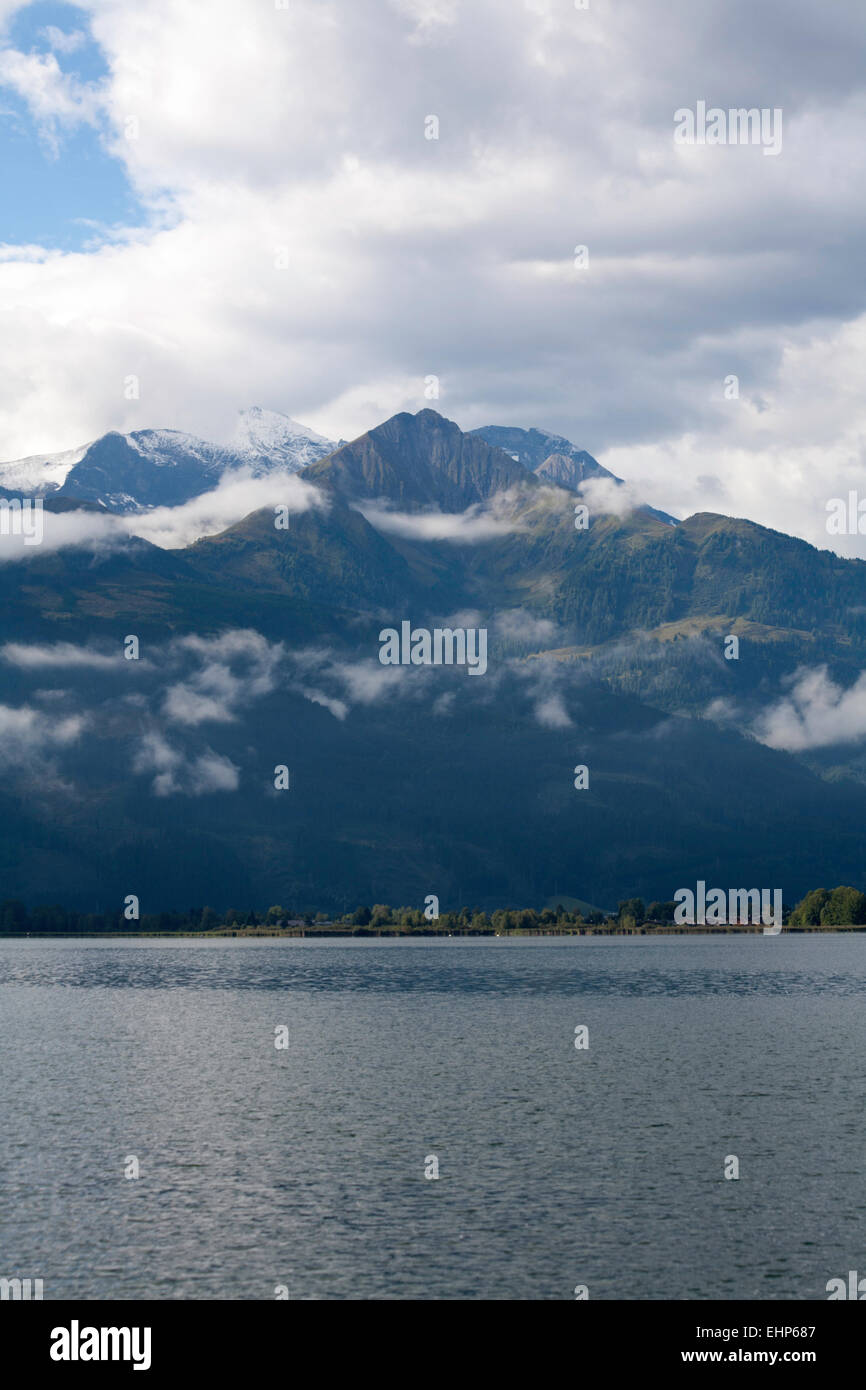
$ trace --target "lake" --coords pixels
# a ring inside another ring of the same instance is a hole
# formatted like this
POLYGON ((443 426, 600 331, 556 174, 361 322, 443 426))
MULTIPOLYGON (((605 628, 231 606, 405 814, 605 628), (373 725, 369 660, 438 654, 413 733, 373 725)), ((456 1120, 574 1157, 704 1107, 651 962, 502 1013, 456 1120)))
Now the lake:
POLYGON ((866 1266, 863 1120, 866 1029, 866 937, 852 935, 278 940, 0 940, 0 1275, 43 1279, 46 1299, 273 1299, 281 1288, 297 1299, 572 1299, 581 1284, 592 1299, 826 1299, 826 1280, 866 1266))

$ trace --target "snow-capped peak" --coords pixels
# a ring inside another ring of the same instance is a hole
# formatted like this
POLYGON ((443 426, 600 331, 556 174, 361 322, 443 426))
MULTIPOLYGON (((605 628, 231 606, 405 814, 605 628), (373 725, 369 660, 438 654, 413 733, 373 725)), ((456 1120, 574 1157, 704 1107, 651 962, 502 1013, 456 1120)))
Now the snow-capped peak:
POLYGON ((333 451, 335 444, 284 414, 257 406, 240 411, 236 428, 229 447, 238 454, 252 458, 287 464, 299 468, 333 451))
POLYGON ((39 494, 59 489, 71 471, 82 459, 91 445, 87 444, 78 448, 53 454, 32 455, 26 458, 0 464, 0 488, 31 494, 39 494))

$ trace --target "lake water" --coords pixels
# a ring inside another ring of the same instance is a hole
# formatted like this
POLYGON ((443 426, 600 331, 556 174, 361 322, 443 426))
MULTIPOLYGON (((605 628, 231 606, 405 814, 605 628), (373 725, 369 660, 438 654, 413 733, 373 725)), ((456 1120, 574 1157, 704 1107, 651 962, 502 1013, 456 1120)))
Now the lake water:
POLYGON ((763 936, 400 940, 0 941, 0 1275, 43 1278, 45 1298, 271 1299, 282 1284, 293 1298, 573 1298, 575 1285, 587 1285, 590 1299, 826 1299, 826 1280, 866 1266, 864 1156, 866 937, 763 936), (589 1029, 589 1049, 575 1050, 575 1027, 589 1029), (275 1028, 288 1027, 289 1047, 275 1048, 275 1028), (730 1155, 739 1161, 739 1180, 723 1176, 730 1155), (440 1178, 425 1178, 425 1161, 436 1155, 440 1178), (123 1176, 132 1155, 141 1167, 137 1180, 123 1176))

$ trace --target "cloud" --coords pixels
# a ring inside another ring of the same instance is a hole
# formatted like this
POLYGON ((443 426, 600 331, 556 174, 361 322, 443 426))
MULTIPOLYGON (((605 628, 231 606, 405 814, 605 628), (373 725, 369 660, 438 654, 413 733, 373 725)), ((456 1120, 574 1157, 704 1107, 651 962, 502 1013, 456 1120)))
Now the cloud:
POLYGON ((65 31, 54 25, 47 25, 40 31, 40 35, 54 51, 67 54, 77 51, 87 42, 87 35, 82 29, 65 31))
POLYGON ((313 507, 325 507, 328 501, 323 494, 294 474, 275 470, 262 477, 254 477, 245 470, 224 474, 216 488, 181 506, 157 508, 138 516, 121 518, 123 530, 166 549, 182 548, 203 536, 216 534, 255 511, 287 505, 290 514, 300 514, 313 507))
POLYGON ((98 670, 108 670, 122 665, 123 657, 120 650, 113 654, 99 652, 85 646, 77 646, 67 641, 43 645, 36 644, 6 643, 0 649, 0 657, 8 663, 29 670, 84 668, 98 670))
POLYGON ((549 696, 537 702, 534 712, 537 722, 543 727, 551 729, 563 729, 571 726, 573 722, 567 712, 562 696, 557 693, 549 696))
POLYGON ((457 543, 474 543, 507 535, 518 527, 513 519, 509 520, 503 513, 507 494, 501 494, 499 499, 493 498, 489 503, 472 505, 462 513, 444 513, 437 510, 418 513, 404 513, 392 510, 385 505, 359 504, 355 507, 371 525, 381 532, 415 540, 432 541, 445 540, 457 543))
MULTIPOLYGON (((861 467, 866 411, 859 388, 866 292, 859 270, 866 213, 866 15, 859 0, 821 7, 808 0, 730 0, 721 26, 714 7, 670 0, 664 22, 642 1, 502 5, 496 0, 357 0, 341 7, 300 0, 285 9, 211 0, 206 26, 193 0, 149 0, 146 6, 81 0, 108 75, 96 86, 67 79, 52 56, 5 50, 4 78, 58 143, 75 121, 94 121, 147 216, 144 224, 104 231, 86 252, 35 251, 31 234, 0 263, 0 427, 6 458, 73 447, 106 431, 167 424, 215 439, 229 433, 236 409, 254 402, 286 409, 332 438, 354 436, 399 409, 422 407, 425 377, 439 376, 442 410, 466 427, 491 423, 542 425, 586 447, 650 501, 678 515, 713 506, 819 539, 825 505, 861 467), (780 158, 767 160, 758 148, 675 146, 672 114, 702 97, 725 106, 783 107, 785 138, 780 158), (133 372, 143 384, 139 401, 125 399, 122 379, 133 372), (438 115, 439 139, 425 140, 425 116, 438 115), (589 266, 575 268, 574 245, 589 246, 589 266), (725 400, 723 382, 737 375, 739 398, 725 400), (128 118, 138 119, 137 138, 125 138, 128 118)), ((17 8, 0 0, 0 21, 17 8)))
POLYGON ((83 510, 56 512, 42 511, 43 539, 39 545, 28 545, 24 535, 0 532, 0 562, 26 559, 41 552, 77 547, 106 554, 127 548, 130 538, 138 538, 164 549, 184 548, 202 537, 217 534, 256 511, 286 505, 291 516, 315 507, 327 507, 328 501, 325 495, 295 475, 277 470, 257 479, 245 470, 223 474, 215 489, 176 507, 159 507, 143 513, 120 515, 83 510))
POLYGON ((506 641, 520 646, 543 647, 550 647, 555 639, 556 625, 550 620, 536 617, 527 610, 519 608, 504 611, 497 614, 494 621, 497 635, 506 641))
MULTIPOLYGON (((405 665, 382 665, 378 659, 378 641, 373 641, 375 654, 368 659, 349 658, 337 651, 326 648, 309 648, 287 654, 288 663, 296 673, 290 680, 291 687, 305 698, 326 708, 341 721, 347 717, 353 705, 371 706, 388 699, 425 699, 431 692, 431 686, 422 678, 420 667, 405 665)), ((455 614, 439 625, 454 628, 478 625, 478 613, 455 614)), ((451 702, 447 692, 434 700, 434 713, 447 713, 451 702)), ((451 667, 425 668, 427 673, 454 673, 451 667)), ((487 688, 496 681, 484 681, 487 688)))
POLYGON ((83 716, 73 715, 57 719, 29 706, 11 707, 0 703, 0 764, 24 772, 44 774, 47 768, 41 764, 37 769, 32 760, 77 741, 85 727, 86 722, 83 716))
POLYGON ((192 763, 190 773, 191 791, 193 795, 200 795, 212 792, 236 790, 239 784, 239 769, 226 757, 209 750, 197 758, 192 763))
POLYGON ((41 135, 55 154, 59 151, 58 126, 69 128, 82 124, 96 125, 101 111, 102 93, 98 87, 84 84, 62 71, 53 52, 45 54, 31 53, 25 54, 12 49, 0 50, 0 87, 11 89, 26 103, 41 135))
POLYGON ((217 636, 191 634, 148 647, 148 657, 128 664, 120 654, 110 655, 66 642, 39 644, 6 643, 0 650, 1 659, 42 683, 55 672, 67 679, 76 670, 99 673, 99 685, 88 684, 72 693, 64 687, 34 689, 31 699, 49 707, 49 713, 27 704, 17 709, 0 705, 0 745, 7 744, 4 761, 26 763, 27 759, 58 752, 87 734, 118 743, 118 750, 108 762, 121 766, 128 756, 130 729, 135 739, 130 765, 135 773, 150 775, 153 794, 199 796, 238 788, 240 769, 228 756, 200 743, 197 730, 209 723, 221 726, 238 725, 255 704, 273 692, 286 673, 286 650, 281 642, 271 642, 253 629, 231 629, 217 636), (88 705, 85 712, 59 715, 55 710, 61 700, 65 712, 73 698, 88 705))
POLYGON ((198 693, 189 684, 178 684, 167 691, 162 711, 169 723, 179 723, 194 726, 204 722, 230 722, 237 717, 236 712, 224 701, 198 693))
POLYGON ((275 689, 278 668, 285 653, 281 643, 270 643, 259 633, 249 630, 233 630, 214 638, 191 636, 177 640, 176 652, 191 653, 200 663, 199 668, 167 689, 162 707, 163 716, 171 723, 194 727, 205 722, 229 723, 237 720, 242 709, 275 689))
POLYGON ((800 670, 793 679, 790 694, 765 711, 754 723, 752 733, 763 743, 774 748, 795 752, 837 744, 859 742, 866 737, 866 672, 860 675, 853 685, 846 690, 831 679, 825 665, 811 670, 800 670))
POLYGON ((349 698, 356 703, 366 705, 375 703, 387 694, 396 691, 404 682, 404 678, 412 668, 399 666, 382 666, 377 658, 366 661, 344 661, 336 660, 330 665, 329 673, 343 685, 349 698))
POLYGON ((611 514, 621 517, 631 514, 638 507, 646 505, 646 499, 634 485, 629 483, 619 484, 612 479, 601 477, 588 479, 581 485, 580 494, 590 509, 590 514, 611 514))
POLYGON ((171 744, 160 732, 153 730, 143 736, 133 763, 134 772, 147 774, 154 773, 152 789, 156 796, 183 794, 197 796, 216 792, 237 790, 240 779, 240 771, 228 758, 209 749, 190 759, 171 744))
POLYGON ((327 709, 340 721, 345 720, 349 711, 349 706, 345 701, 329 696, 319 690, 314 688, 300 687, 300 691, 306 699, 327 709))

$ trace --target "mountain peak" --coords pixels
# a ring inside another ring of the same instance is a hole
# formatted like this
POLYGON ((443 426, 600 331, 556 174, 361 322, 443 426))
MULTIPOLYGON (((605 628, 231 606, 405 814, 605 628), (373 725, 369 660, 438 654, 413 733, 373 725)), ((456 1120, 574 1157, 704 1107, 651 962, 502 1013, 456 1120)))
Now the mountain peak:
POLYGON ((461 511, 510 487, 528 482, 526 470, 502 451, 474 434, 465 434, 456 423, 427 407, 414 414, 402 411, 307 469, 306 476, 313 482, 324 483, 350 499, 385 500, 408 509, 433 508, 449 512, 461 511))
POLYGON ((283 413, 257 406, 252 406, 239 412, 235 430, 229 446, 235 453, 258 460, 272 462, 285 462, 287 456, 291 456, 293 467, 298 468, 327 455, 336 447, 334 443, 283 413))
POLYGON ((483 438, 490 444, 505 450, 531 472, 567 488, 576 489, 589 478, 610 478, 617 482, 621 481, 606 469, 588 452, 578 448, 566 438, 537 428, 525 429, 516 427, 486 426, 471 432, 483 438))

